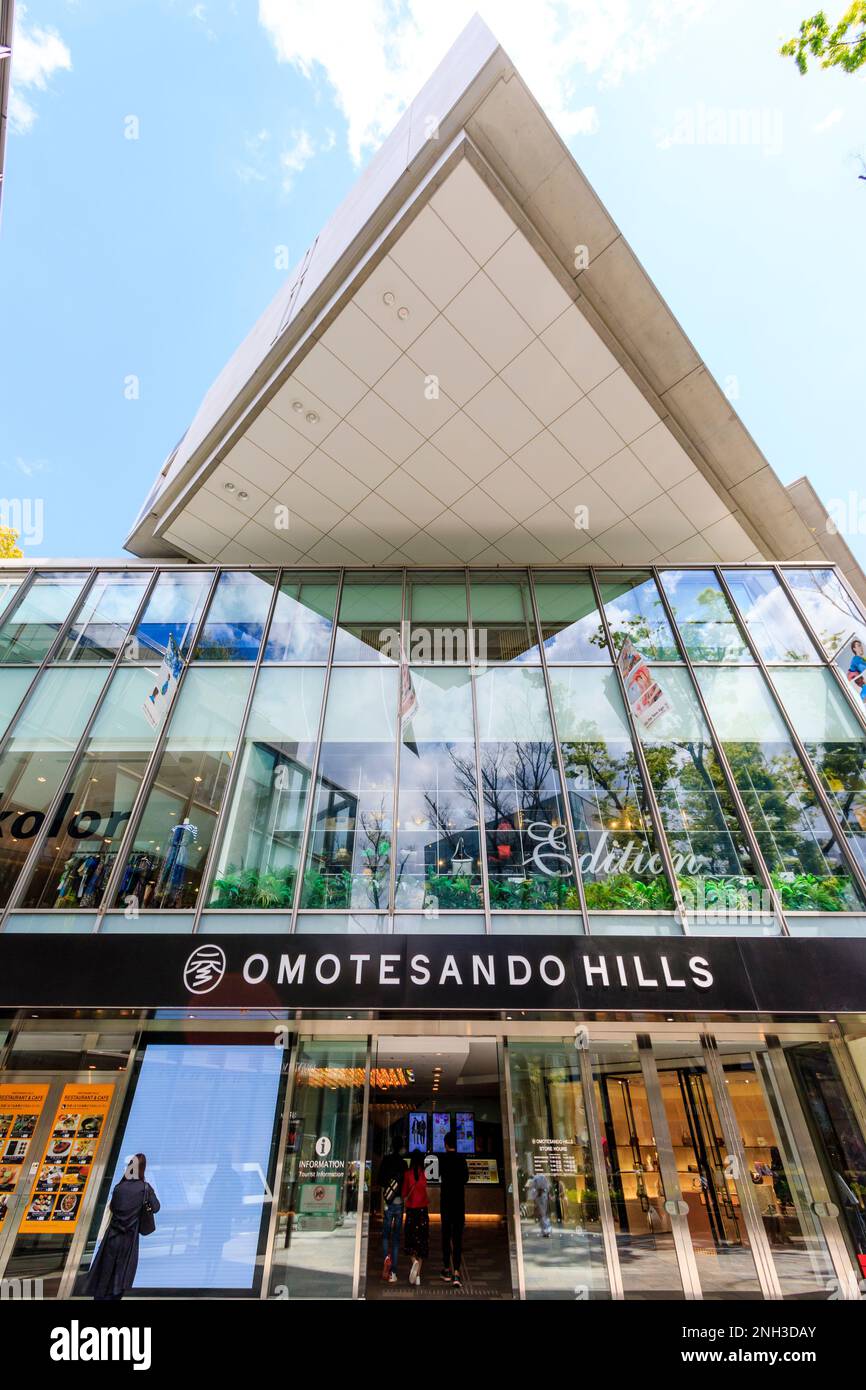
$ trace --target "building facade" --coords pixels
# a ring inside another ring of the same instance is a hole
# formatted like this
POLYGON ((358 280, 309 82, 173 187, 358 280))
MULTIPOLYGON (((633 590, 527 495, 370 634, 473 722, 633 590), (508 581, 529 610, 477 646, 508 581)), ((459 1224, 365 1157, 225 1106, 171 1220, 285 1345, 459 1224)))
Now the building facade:
POLYGON ((156 1235, 143 1242, 134 1292, 144 1297, 423 1298, 438 1267, 438 1165, 450 1131, 469 1167, 463 1289, 440 1284, 438 1296, 541 1299, 858 1298, 866 1267, 866 628, 863 576, 839 537, 822 534, 816 495, 801 505, 772 472, 490 33, 475 20, 224 372, 158 476, 119 561, 4 562, 0 580, 0 1279, 59 1299, 81 1296, 112 1186, 128 1154, 144 1151, 162 1204, 156 1235), (420 1286, 382 1282, 381 1161, 394 1144, 422 1152, 431 1190, 432 1254, 420 1286))

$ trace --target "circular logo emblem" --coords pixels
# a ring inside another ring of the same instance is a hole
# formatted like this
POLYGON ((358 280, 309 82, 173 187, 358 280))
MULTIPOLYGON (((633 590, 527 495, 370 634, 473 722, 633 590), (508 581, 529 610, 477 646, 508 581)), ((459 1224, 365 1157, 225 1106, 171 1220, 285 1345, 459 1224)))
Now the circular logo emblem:
POLYGON ((184 968, 184 984, 190 993, 202 995, 210 992, 218 986, 224 977, 226 969, 226 958, 223 949, 217 945, 199 945, 189 957, 184 968))
POLYGON ((317 1139, 315 1146, 315 1152, 320 1157, 325 1157, 330 1153, 332 1146, 330 1138, 323 1135, 317 1139))

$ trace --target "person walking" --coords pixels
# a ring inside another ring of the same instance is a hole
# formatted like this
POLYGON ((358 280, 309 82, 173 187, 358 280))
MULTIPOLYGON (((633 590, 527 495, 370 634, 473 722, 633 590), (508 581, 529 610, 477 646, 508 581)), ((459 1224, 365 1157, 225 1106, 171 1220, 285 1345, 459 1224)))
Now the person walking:
POLYGON ((401 1231, 403 1222, 403 1184, 406 1168, 402 1154, 404 1146, 401 1137, 395 1136, 392 1141, 391 1150, 382 1161, 378 1175, 383 1201, 383 1281, 396 1282, 401 1231))
POLYGON ((536 1217, 542 1234, 545 1238, 549 1238, 551 1234, 551 1222, 549 1214, 549 1208, 551 1193, 551 1182, 548 1175, 542 1172, 534 1174, 527 1184, 527 1193, 534 1204, 536 1217))
POLYGON ((464 1156, 456 1152, 456 1136, 452 1129, 445 1136, 445 1151, 440 1159, 440 1207, 443 1255, 442 1280, 462 1289, 461 1272, 463 1235, 465 1224, 465 1189, 469 1179, 468 1165, 464 1156))
POLYGON ((111 1217, 106 1231, 87 1276, 84 1291, 98 1301, 120 1301, 132 1287, 137 1269, 140 1234, 150 1234, 155 1228, 154 1214, 160 1210, 160 1204, 152 1187, 146 1180, 146 1156, 140 1153, 131 1158, 120 1181, 116 1184, 109 1203, 111 1217))
POLYGON ((420 1287, 423 1262, 429 1252, 429 1203, 423 1153, 418 1148, 410 1154, 410 1165, 403 1178, 403 1197, 406 1210, 404 1235, 406 1251, 412 1258, 409 1283, 420 1287))

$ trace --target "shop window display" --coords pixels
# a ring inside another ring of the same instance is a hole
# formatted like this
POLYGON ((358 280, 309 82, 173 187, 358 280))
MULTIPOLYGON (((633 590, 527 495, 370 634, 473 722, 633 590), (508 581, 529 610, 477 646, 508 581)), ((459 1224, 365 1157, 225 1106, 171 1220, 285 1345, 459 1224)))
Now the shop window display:
POLYGON ((435 671, 423 668, 411 668, 411 703, 402 721, 396 849, 396 908, 429 908, 471 910, 481 906, 480 850, 471 682, 468 668, 435 671))
POLYGON ((321 710, 324 673, 319 667, 287 669, 261 669, 240 754, 239 772, 232 803, 228 810, 222 846, 208 904, 213 908, 291 910, 295 895, 301 842, 321 710))
POLYGON ((542 672, 490 668, 476 678, 481 801, 491 907, 497 909, 579 910, 580 905, 569 845, 552 729, 542 672))
POLYGON ((333 670, 329 687, 310 832, 310 844, 301 896, 302 908, 364 909, 386 910, 389 905, 392 846, 398 670, 378 669, 333 670))
POLYGON ((550 685, 588 910, 672 910, 675 902, 656 839, 616 677, 610 669, 581 667, 551 671, 550 685))
POLYGON ((863 903, 819 802, 760 671, 753 667, 728 670, 701 668, 697 674, 712 719, 726 753, 752 825, 784 906, 788 909, 830 911, 859 910, 863 903))
POLYGON ((115 905, 133 913, 146 908, 175 909, 195 906, 217 815, 224 801, 226 785, 252 675, 252 668, 210 670, 192 666, 174 703, 167 737, 120 881, 115 905))
MULTIPOLYGON (((81 668, 67 669, 57 668, 43 672, 28 698, 0 762, 0 897, 5 905, 31 847, 45 824, 46 815, 66 774, 77 745, 107 677, 106 668, 81 668)), ((71 801, 55 810, 50 828, 60 830, 71 808, 71 801)))

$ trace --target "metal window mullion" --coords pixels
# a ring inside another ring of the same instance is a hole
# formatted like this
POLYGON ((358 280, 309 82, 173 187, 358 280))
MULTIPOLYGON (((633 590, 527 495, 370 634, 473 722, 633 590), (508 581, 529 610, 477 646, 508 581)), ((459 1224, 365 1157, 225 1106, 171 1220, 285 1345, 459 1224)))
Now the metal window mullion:
POLYGON ((685 1300, 699 1300, 704 1297, 689 1223, 688 1208, 684 1200, 657 1068, 649 1035, 637 1035, 638 1056, 643 1080, 665 1200, 665 1209, 669 1217, 679 1273, 685 1300))
MULTIPOLYGON (((754 660, 762 673, 765 685, 780 714, 791 741, 797 753, 808 781, 827 819, 828 828, 860 891, 862 903, 866 908, 866 876, 841 829, 835 810, 789 716, 786 708, 769 675, 767 666, 748 628, 748 624, 743 622, 743 631, 754 660)), ((720 565, 717 572, 726 599, 734 614, 739 613, 720 565)))
POLYGON ((749 817, 746 806, 738 786, 721 740, 716 733, 712 719, 686 646, 682 640, 672 607, 669 602, 657 567, 653 566, 652 573, 671 629, 679 643, 685 665, 710 735, 711 743, 735 807, 740 824, 749 845, 750 851, 772 901, 774 912, 785 936, 790 935, 785 912, 749 817))
POLYGON ((580 867, 576 836, 572 814, 569 788, 558 730, 549 672, 546 661, 532 567, 528 571, 528 585, 532 614, 538 639, 541 665, 547 700, 553 740, 554 754, 558 771, 565 823, 573 869, 573 875, 578 894, 584 933, 590 935, 591 931, 584 887, 580 867))
MULTIPOLYGON (((853 701, 848 694, 849 684, 843 676, 834 659, 828 658, 825 649, 789 583, 781 567, 774 565, 774 571, 782 588, 807 632, 816 646, 822 660, 822 669, 829 669, 835 682, 845 693, 846 705, 853 708, 856 717, 866 731, 866 709, 862 700, 853 701)), ((811 663, 806 669, 816 669, 811 663)))
MULTIPOLYGON (((192 662, 192 655, 205 623, 212 598, 222 572, 218 568, 213 571, 213 578, 190 644, 190 657, 184 663, 170 708, 166 713, 162 726, 157 735, 130 811, 130 815, 121 839, 115 862, 110 874, 97 912, 94 933, 101 930, 106 913, 111 910, 127 857, 135 837, 141 813, 152 788, 167 739, 172 716, 181 693, 181 689, 192 662)), ((157 573, 157 580, 165 570, 161 569, 157 573)))
MULTIPOLYGON (((112 684, 114 676, 121 663, 125 648, 125 639, 119 644, 116 656, 106 669, 106 675, 80 737, 55 794, 46 810, 44 820, 19 872, 0 921, 0 932, 4 931, 9 916, 18 906, 30 881, 43 849, 49 838, 54 819, 78 770, 92 731, 112 684)), ((156 573, 154 569, 126 633, 133 629, 156 582, 156 573)), ((97 570, 92 570, 90 581, 81 597, 82 602, 96 577, 97 570)), ((72 620, 71 614, 68 623, 63 625, 63 632, 72 620)))
MULTIPOLYGON (((370 1094, 372 1075, 372 1035, 367 1035, 365 1077, 362 1107, 362 1119, 359 1149, 355 1243, 353 1267, 353 1284, 352 1299, 357 1300, 360 1294, 362 1245, 366 1250, 366 1242, 363 1238, 365 1222, 369 1221, 371 1202, 365 1201, 365 1183, 367 1168, 367 1152, 369 1128, 370 1094)), ((372 1181, 370 1197, 372 1196, 372 1181)))
POLYGON ((18 604, 33 586, 37 574, 39 570, 37 565, 33 565, 27 570, 21 583, 10 596, 0 615, 0 631, 4 627, 18 604))
POLYGON ((294 933, 297 928, 297 920, 301 905, 306 868, 306 860, 317 798, 317 781, 331 678, 334 664, 334 654, 338 630, 345 571, 345 567, 340 567, 338 575, 332 630, 326 661, 318 728, 310 770, 309 787, 299 852, 297 880, 291 915, 290 932, 294 933))
POLYGON ((265 618, 259 650, 253 666, 249 688, 241 718, 240 727, 221 803, 217 811, 216 822, 200 880, 199 891, 193 915, 192 935, 198 932, 212 870, 220 851, 237 782, 247 728, 268 638, 270 626, 280 593, 282 572, 278 567, 275 574, 274 587, 265 618))
POLYGON ((748 1166, 736 1116, 725 1082, 724 1069, 718 1054, 716 1040, 711 1034, 701 1036, 701 1047, 704 1066, 714 1100, 727 1150, 727 1158, 733 1157, 735 1161, 734 1176, 724 1175, 724 1181, 733 1181, 749 1241, 749 1245, 758 1280, 765 1298, 777 1300, 783 1296, 765 1228, 747 1177, 748 1166))
POLYGON ((476 811, 478 822, 478 846, 482 885, 485 934, 492 935, 492 906, 490 896, 486 833, 485 806, 481 774, 480 728, 478 718, 478 708, 476 684, 476 646, 471 604, 471 571, 467 565, 464 569, 464 576, 467 610, 467 633, 469 641, 468 655, 474 738, 474 755, 476 778, 476 811))
POLYGON ((525 1301, 526 1293, 522 1237, 523 1231, 520 1213, 520 1195, 516 1136, 513 1123, 515 1114, 510 1066, 509 1038, 503 1034, 501 1041, 501 1075, 504 1081, 502 1092, 505 1102, 505 1123, 503 1134, 507 1147, 505 1162, 510 1167, 512 1203, 511 1219, 513 1228, 515 1261, 517 1278, 517 1298, 525 1301))
POLYGON ((624 1287, 616 1238, 616 1228, 613 1216, 607 1169, 604 1154, 599 1116, 596 1101, 595 1082, 589 1052, 584 1048, 578 1048, 577 1053, 584 1113, 587 1125, 595 1180, 595 1186, 599 1201, 603 1243, 611 1298, 618 1301, 624 1299, 624 1287))
POLYGON ((654 828, 657 845, 662 857, 674 899, 678 916, 684 936, 690 934, 688 915, 675 869, 662 820, 660 806, 653 787, 648 764, 640 736, 630 710, 627 691, 619 665, 595 570, 590 568, 590 580, 612 668, 620 691, 626 724, 630 734, 634 754, 638 764, 644 786, 644 792, 654 828))
POLYGON ((277 1147, 272 1188, 272 1201, 265 1241, 260 1299, 270 1299, 270 1282, 273 1270, 273 1260, 279 1204, 285 1167, 287 1139, 295 1091, 295 1073, 300 1053, 300 1033, 294 1032, 289 1039, 285 1050, 286 1062, 286 1082, 283 1094, 283 1109, 278 1128, 277 1147))
POLYGON ((411 681, 408 645, 404 645, 404 638, 408 636, 407 604, 408 582, 406 567, 401 570, 401 611, 399 632, 400 650, 400 668, 397 686, 395 728, 395 777, 392 798, 392 811, 389 865, 387 912, 391 915, 391 923, 393 928, 393 915, 396 911, 396 868, 401 759, 403 735, 402 702, 402 669, 404 661, 411 681))

